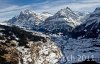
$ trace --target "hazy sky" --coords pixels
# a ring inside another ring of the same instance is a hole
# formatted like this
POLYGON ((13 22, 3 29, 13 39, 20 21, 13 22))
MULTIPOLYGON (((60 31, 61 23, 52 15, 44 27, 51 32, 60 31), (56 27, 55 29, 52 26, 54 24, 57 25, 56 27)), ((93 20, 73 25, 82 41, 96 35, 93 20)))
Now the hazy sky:
POLYGON ((66 7, 70 7, 73 11, 77 11, 88 12, 86 11, 92 12, 96 7, 100 7, 100 0, 0 0, 0 19, 1 21, 4 20, 10 19, 12 17, 18 15, 20 11, 27 9, 34 10, 36 12, 40 12, 40 13, 44 11, 51 12, 49 13, 54 13, 61 9, 66 7))

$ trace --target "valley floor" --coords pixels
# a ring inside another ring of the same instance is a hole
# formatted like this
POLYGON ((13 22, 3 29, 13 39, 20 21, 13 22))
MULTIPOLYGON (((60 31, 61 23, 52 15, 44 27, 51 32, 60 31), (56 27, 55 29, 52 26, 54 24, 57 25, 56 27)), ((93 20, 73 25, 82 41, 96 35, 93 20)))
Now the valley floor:
POLYGON ((61 49, 63 56, 60 61, 60 64, 71 64, 72 63, 85 61, 87 58, 88 61, 92 59, 92 61, 100 62, 100 39, 76 39, 68 38, 64 36, 51 35, 52 40, 55 42, 57 46, 61 49))

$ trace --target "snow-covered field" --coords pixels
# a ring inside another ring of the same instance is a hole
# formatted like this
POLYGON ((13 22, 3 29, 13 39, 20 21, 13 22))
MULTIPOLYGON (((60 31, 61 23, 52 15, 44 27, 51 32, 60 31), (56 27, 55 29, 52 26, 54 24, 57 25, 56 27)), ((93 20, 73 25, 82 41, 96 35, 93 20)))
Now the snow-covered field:
POLYGON ((94 60, 98 62, 100 62, 99 60, 100 58, 100 47, 99 49, 100 45, 100 39, 76 39, 68 38, 64 36, 51 35, 52 40, 53 40, 60 49, 62 52, 63 56, 60 61, 60 64, 69 64, 82 61, 85 61, 86 59, 89 60, 92 58, 94 60))

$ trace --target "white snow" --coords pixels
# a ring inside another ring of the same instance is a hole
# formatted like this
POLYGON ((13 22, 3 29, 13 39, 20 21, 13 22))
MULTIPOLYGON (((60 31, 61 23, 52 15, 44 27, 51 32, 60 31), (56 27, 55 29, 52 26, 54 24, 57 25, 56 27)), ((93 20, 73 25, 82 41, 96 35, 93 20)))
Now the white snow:
POLYGON ((63 63, 68 64, 69 64, 77 62, 83 61, 87 59, 93 58, 94 60, 98 62, 95 58, 100 58, 100 53, 99 55, 100 50, 99 47, 94 46, 94 44, 95 44, 99 45, 100 43, 99 44, 100 39, 94 39, 96 40, 92 39, 76 39, 68 38, 64 36, 59 36, 55 35, 57 36, 51 35, 52 39, 60 49, 62 51, 63 57, 61 59, 60 63, 65 64, 63 63))

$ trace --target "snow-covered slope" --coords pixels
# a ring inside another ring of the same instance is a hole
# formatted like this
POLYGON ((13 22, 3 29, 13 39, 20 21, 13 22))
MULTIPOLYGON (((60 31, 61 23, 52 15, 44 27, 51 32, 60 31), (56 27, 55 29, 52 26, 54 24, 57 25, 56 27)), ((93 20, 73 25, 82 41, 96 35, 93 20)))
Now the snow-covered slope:
POLYGON ((79 25, 83 23, 85 20, 86 19, 89 17, 90 13, 88 12, 86 12, 74 11, 77 15, 78 14, 79 17, 78 22, 79 20, 79 25))
POLYGON ((66 32, 66 34, 69 30, 70 32, 72 28, 75 28, 75 26, 79 25, 78 18, 79 20, 79 16, 73 12, 70 8, 66 7, 67 8, 62 9, 52 16, 46 19, 45 22, 43 22, 40 26, 40 30, 41 30, 53 33, 62 32, 66 32))
MULTIPOLYGON (((63 36, 60 35, 60 36, 51 35, 52 39, 61 50, 63 55, 63 56, 60 61, 60 64, 93 64, 91 63, 77 63, 79 62, 86 61, 84 60, 89 61, 94 61, 99 62, 96 64, 99 64, 100 62, 99 58, 100 60, 100 39, 91 39, 93 38, 85 39, 87 38, 79 39, 74 39, 63 36)), ((92 63, 95 64, 97 63, 92 63)))
POLYGON ((96 8, 94 12, 88 15, 86 19, 84 19, 84 22, 73 30, 73 36, 77 37, 78 36, 89 37, 94 38, 99 36, 100 32, 100 7, 96 8), (75 36, 75 34, 76 34, 76 35, 75 36))
POLYGON ((49 38, 43 37, 40 35, 36 35, 39 33, 35 34, 37 33, 28 32, 24 30, 14 26, 8 26, 0 25, 0 64, 57 64, 57 62, 58 62, 62 55, 61 51, 60 50, 55 44, 55 43, 50 40, 49 38))
POLYGON ((20 12, 20 14, 18 16, 14 17, 8 21, 8 24, 13 25, 19 26, 20 27, 24 27, 28 29, 32 29, 36 28, 38 24, 42 22, 51 15, 49 14, 48 14, 44 13, 46 14, 42 13, 43 14, 33 12, 29 10, 27 10, 20 12))

